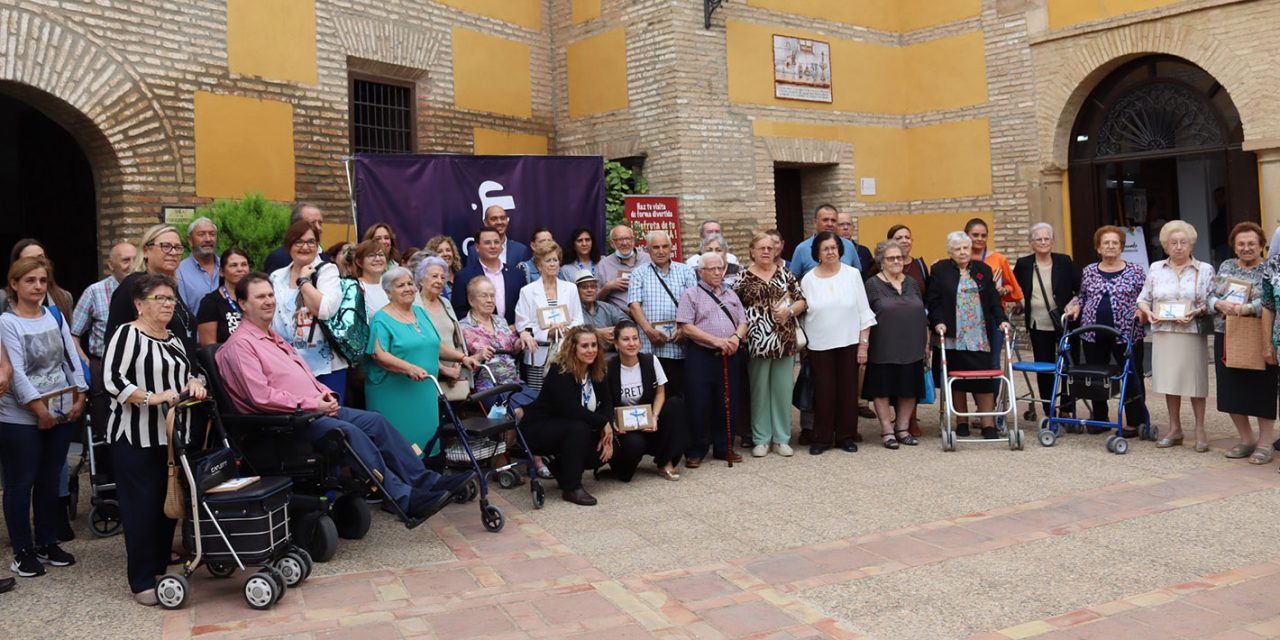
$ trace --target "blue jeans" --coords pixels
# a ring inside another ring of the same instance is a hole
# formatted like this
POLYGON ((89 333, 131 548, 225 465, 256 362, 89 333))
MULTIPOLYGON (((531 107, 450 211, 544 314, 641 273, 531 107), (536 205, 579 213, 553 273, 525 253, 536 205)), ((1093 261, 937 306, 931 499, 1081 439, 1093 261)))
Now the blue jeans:
POLYGON ((383 477, 382 484, 388 495, 404 510, 408 509, 410 492, 429 489, 439 479, 439 474, 426 469, 408 441, 379 413, 342 407, 335 417, 322 417, 311 424, 305 434, 312 441, 317 441, 332 429, 341 429, 358 458, 372 470, 377 470, 383 477))
POLYGON ((0 463, 3 467, 3 481, 4 487, 3 512, 14 553, 39 545, 55 544, 61 506, 59 500, 59 481, 75 426, 70 423, 59 424, 49 429, 41 430, 35 425, 0 423, 0 463), (30 512, 34 512, 34 539, 32 533, 30 512))

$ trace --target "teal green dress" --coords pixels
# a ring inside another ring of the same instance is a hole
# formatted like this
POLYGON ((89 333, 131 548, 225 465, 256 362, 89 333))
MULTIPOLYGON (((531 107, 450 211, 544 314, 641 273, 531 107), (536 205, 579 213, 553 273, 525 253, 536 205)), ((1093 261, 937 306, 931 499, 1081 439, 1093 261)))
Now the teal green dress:
MULTIPOLYGON (((367 374, 365 385, 367 409, 381 414, 412 444, 422 453, 439 428, 439 408, 436 388, 430 380, 414 381, 402 374, 389 372, 370 358, 365 365, 367 374)), ((416 323, 404 323, 390 316, 385 309, 377 312, 370 321, 370 337, 367 352, 371 356, 379 344, 385 352, 424 369, 434 376, 438 375, 439 367, 440 338, 433 324, 421 308, 413 306, 416 323)), ((439 444, 435 443, 429 455, 436 455, 439 451, 439 444)))

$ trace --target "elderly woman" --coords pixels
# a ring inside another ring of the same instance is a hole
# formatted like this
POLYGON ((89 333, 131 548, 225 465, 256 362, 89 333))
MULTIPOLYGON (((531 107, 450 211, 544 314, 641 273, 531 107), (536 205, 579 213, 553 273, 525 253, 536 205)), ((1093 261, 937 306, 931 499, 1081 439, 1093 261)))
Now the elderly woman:
MULTIPOLYGON (((1080 286, 1080 274, 1069 255, 1052 252, 1054 233, 1052 225, 1041 222, 1031 226, 1027 235, 1033 254, 1020 257, 1013 268, 1015 280, 1025 295, 1023 306, 1026 310, 1024 317, 1035 361, 1056 362, 1058 342, 1063 332, 1061 318, 1065 305, 1076 296, 1080 286)), ((1037 376, 1038 396, 1044 400, 1043 406, 1048 413, 1054 386, 1054 373, 1042 373, 1037 376)))
POLYGON ((559 340, 567 328, 582 324, 582 307, 575 284, 558 279, 561 254, 561 249, 554 241, 544 240, 533 246, 533 259, 538 271, 538 279, 524 286, 520 291, 519 299, 516 305, 516 328, 520 333, 523 344, 526 379, 532 387, 539 388, 549 352, 548 348, 537 343, 559 340))
POLYGON ((175 522, 164 514, 167 480, 167 446, 166 413, 184 392, 197 399, 206 396, 203 384, 196 375, 191 352, 170 329, 176 308, 182 306, 174 279, 160 274, 141 275, 127 292, 135 308, 136 319, 123 325, 112 335, 104 357, 104 384, 110 398, 110 417, 106 430, 116 476, 117 494, 125 538, 128 582, 137 603, 150 606, 157 604, 155 592, 156 577, 167 570, 175 522))
POLYGON ((476 276, 467 286, 466 294, 470 304, 469 313, 459 323, 467 350, 484 366, 484 370, 475 372, 475 390, 485 390, 497 385, 514 384, 523 387, 511 400, 518 412, 536 396, 536 391, 531 390, 520 377, 516 358, 523 346, 518 334, 496 314, 496 293, 493 283, 483 276, 476 276))
POLYGON ((426 312, 414 303, 418 293, 411 273, 403 267, 393 267, 382 276, 380 285, 390 301, 371 318, 368 350, 369 360, 366 366, 365 394, 368 409, 380 413, 412 444, 417 455, 430 457, 438 452, 438 441, 427 451, 427 444, 435 439, 439 424, 438 396, 434 385, 426 376, 438 376, 441 357, 462 361, 463 366, 474 368, 476 363, 474 359, 441 342, 440 336, 426 312))
MULTIPOLYGON (((925 300, 929 321, 941 339, 950 371, 991 370, 1001 337, 993 329, 997 328, 1006 333, 1011 330, 997 291, 992 269, 984 262, 973 259, 974 244, 969 233, 957 231, 947 235, 949 259, 935 263, 925 300)), ((968 412, 967 393, 973 394, 979 412, 993 412, 995 382, 987 379, 957 381, 952 387, 957 395, 951 399, 958 413, 968 412)), ((983 439, 994 439, 998 436, 993 417, 986 416, 981 419, 983 439)), ((969 437, 969 423, 957 423, 956 436, 969 437)), ((935 358, 935 373, 940 372, 940 359, 935 358)))
POLYGON ((855 452, 858 414, 856 397, 858 365, 867 363, 869 350, 868 337, 877 320, 868 303, 863 281, 858 271, 841 262, 844 248, 840 238, 829 230, 816 234, 811 247, 811 257, 818 264, 802 279, 801 288, 807 307, 804 324, 815 387, 814 401, 815 405, 814 432, 809 454, 817 456, 835 444, 847 452, 855 452))
MULTIPOLYGON (((889 228, 885 239, 895 241, 899 244, 904 256, 904 273, 909 277, 915 280, 923 297, 927 289, 927 282, 929 278, 929 271, 923 258, 912 257, 911 252, 913 248, 913 235, 910 228, 902 224, 895 224, 889 228)), ((916 414, 918 407, 914 407, 909 420, 909 434, 917 438, 922 435, 916 414)))
POLYGON ((910 258, 896 240, 886 240, 877 245, 874 257, 880 268, 879 272, 864 282, 869 307, 876 317, 876 324, 871 328, 865 380, 862 392, 863 398, 874 403, 881 428, 882 443, 885 448, 896 449, 901 445, 914 446, 919 442, 909 431, 910 420, 914 415, 917 398, 924 394, 924 363, 929 347, 929 331, 924 304, 924 294, 916 281, 904 272, 910 258))
POLYGON ((377 223, 369 228, 366 232, 363 238, 364 242, 374 241, 381 247, 388 265, 395 266, 399 266, 398 261, 401 257, 397 250, 395 233, 387 223, 377 223))
POLYGON ((989 229, 987 224, 982 218, 973 218, 966 223, 964 231, 970 238, 972 242, 971 252, 974 257, 988 265, 992 271, 994 278, 996 290, 1004 303, 1019 303, 1023 300, 1024 292, 1015 278, 1008 260, 1000 252, 989 249, 989 229))
POLYGON ((618 358, 607 363, 607 379, 614 407, 650 406, 649 421, 644 427, 629 431, 622 431, 617 439, 617 449, 609 464, 616 478, 624 482, 630 482, 643 456, 651 454, 662 478, 677 482, 681 477, 675 470, 675 465, 684 450, 687 432, 685 407, 680 397, 667 397, 665 390, 667 379, 660 362, 653 355, 640 353, 641 344, 639 326, 628 318, 618 323, 616 330, 618 358))
MULTIPOLYGON (((130 322, 137 318, 137 309, 133 302, 132 284, 147 274, 163 275, 176 281, 176 273, 184 250, 180 234, 173 226, 160 224, 148 228, 138 242, 138 258, 133 263, 133 273, 123 279, 113 295, 109 309, 105 335, 109 338, 120 325, 130 322)), ((171 314, 168 329, 183 342, 189 353, 195 353, 197 348, 195 315, 179 299, 171 314)))
MULTIPOLYGON (((1084 268, 1077 297, 1067 304, 1065 312, 1069 320, 1079 320, 1082 325, 1102 325, 1112 327, 1130 338, 1132 348, 1130 368, 1138 374, 1130 378, 1123 400, 1126 428, 1123 433, 1126 438, 1136 437, 1148 416, 1144 396, 1144 377, 1139 369, 1144 360, 1143 324, 1136 322, 1137 302, 1146 278, 1142 265, 1127 262, 1121 258, 1126 238, 1126 232, 1120 227, 1108 225, 1099 228, 1094 235, 1094 244, 1100 260, 1084 268)), ((1080 335, 1084 361, 1089 364, 1120 365, 1125 357, 1125 342, 1119 338, 1113 339, 1093 333, 1080 335)), ((1092 420, 1108 421, 1108 406, 1105 400, 1094 400, 1091 409, 1092 420)))
POLYGON ((7 293, 11 308, 0 316, 0 338, 12 369, 11 389, 0 397, 0 465, 3 471, 4 497, 3 512, 15 558, 10 568, 22 577, 44 575, 43 564, 67 566, 75 563, 75 557, 58 547, 58 530, 63 516, 59 500, 60 476, 77 421, 83 416, 88 386, 78 362, 69 322, 55 320, 51 309, 44 304, 53 273, 50 264, 44 257, 19 259, 9 268, 7 293), (29 513, 35 512, 34 535, 29 513))
POLYGON ((237 283, 250 272, 250 259, 248 253, 236 246, 224 251, 220 257, 221 277, 218 288, 206 295, 201 302, 196 316, 198 337, 201 346, 223 343, 239 325, 242 315, 241 310, 235 299, 234 289, 237 283))
POLYGON ((577 273, 583 271, 589 271, 592 275, 596 275, 596 266, 600 259, 600 253, 592 231, 587 227, 576 227, 569 235, 573 253, 573 260, 566 262, 565 267, 572 267, 571 277, 576 277, 577 273))
MULTIPOLYGON (((462 267, 456 245, 450 237, 445 235, 438 235, 429 239, 423 249, 432 252, 438 257, 445 261, 448 266, 444 289, 441 297, 447 300, 452 299, 455 275, 462 267)), ((460 293, 466 296, 465 289, 466 283, 461 283, 465 290, 460 293)))
POLYGON ((1228 318, 1258 318, 1263 315, 1264 273, 1262 254, 1265 235, 1260 226, 1249 221, 1235 225, 1228 237, 1228 244, 1233 248, 1236 258, 1224 260, 1220 266, 1208 299, 1209 306, 1218 312, 1215 316, 1214 360, 1217 386, 1217 411, 1229 414, 1240 435, 1240 442, 1225 455, 1229 458, 1249 458, 1254 464, 1264 464, 1271 461, 1276 413, 1277 366, 1271 361, 1261 370, 1237 368, 1224 363, 1225 342, 1229 339, 1238 339, 1228 335, 1228 318), (1255 434, 1249 422, 1250 416, 1257 417, 1259 432, 1255 434))
POLYGON ((727 269, 724 278, 724 283, 731 287, 735 287, 742 276, 742 269, 739 264, 727 262, 730 251, 727 241, 720 233, 710 233, 700 241, 698 253, 687 260, 687 264, 695 270, 699 269, 701 257, 704 253, 711 252, 720 254, 726 265, 727 269))
POLYGON ((1193 226, 1180 220, 1173 220, 1163 225, 1158 236, 1168 258, 1152 264, 1138 301, 1139 310, 1153 325, 1152 389, 1156 392, 1165 394, 1170 423, 1169 433, 1157 442, 1156 447, 1165 448, 1181 445, 1184 437, 1180 414, 1182 396, 1190 397, 1194 416, 1195 451, 1203 453, 1209 450, 1204 421, 1208 383, 1206 356, 1208 332, 1200 328, 1200 318, 1213 314, 1208 298, 1215 282, 1212 265, 1195 260, 1191 252, 1199 234, 1193 226))
POLYGON ((355 277, 360 284, 365 302, 367 318, 371 318, 388 303, 388 298, 381 286, 382 275, 386 272, 390 260, 382 243, 376 240, 365 240, 356 246, 351 260, 352 270, 351 275, 355 277))
POLYGON ((341 289, 338 266, 323 262, 318 253, 318 237, 313 227, 303 220, 291 225, 284 236, 283 246, 287 249, 291 263, 270 274, 277 304, 271 328, 291 343, 319 381, 339 396, 339 405, 344 402, 348 364, 329 342, 317 323, 332 317, 340 307, 341 289))
POLYGON ((800 284, 786 268, 777 265, 774 239, 765 233, 756 233, 749 246, 751 263, 743 272, 735 290, 744 307, 747 325, 747 342, 753 446, 752 454, 755 458, 765 456, 771 447, 781 456, 794 455, 789 443, 791 436, 791 404, 795 358, 797 351, 797 317, 803 314, 807 306, 800 284))
POLYGON ((427 256, 418 263, 414 277, 420 290, 413 304, 425 311, 439 337, 442 356, 439 365, 439 381, 448 399, 454 401, 466 399, 470 392, 469 377, 460 365, 461 356, 468 352, 453 306, 442 297, 449 268, 446 262, 439 257, 427 256))

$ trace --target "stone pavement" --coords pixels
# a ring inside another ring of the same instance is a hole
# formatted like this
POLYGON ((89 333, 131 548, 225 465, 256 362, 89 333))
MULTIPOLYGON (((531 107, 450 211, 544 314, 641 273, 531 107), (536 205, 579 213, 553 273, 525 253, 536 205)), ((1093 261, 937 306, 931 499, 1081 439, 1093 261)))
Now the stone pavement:
MULTIPOLYGON (((1221 457, 1234 440, 1227 417, 1210 413, 1214 452, 1196 455, 1188 446, 1164 451, 1136 441, 1126 457, 1106 453, 1102 436, 1064 435, 1056 447, 1012 452, 1002 445, 962 445, 957 453, 941 453, 933 436, 917 447, 888 452, 869 439, 860 452, 747 460, 731 470, 711 463, 670 484, 647 472, 626 486, 607 478, 586 482, 602 504, 586 509, 551 499, 544 510, 533 510, 526 488, 493 494, 509 520, 499 535, 483 531, 475 504, 451 506, 416 531, 406 531, 380 512, 366 540, 342 542, 338 556, 269 611, 255 612, 243 604, 240 579, 217 580, 200 571, 192 580, 193 597, 185 610, 166 612, 131 605, 120 583, 119 540, 78 540, 66 546, 83 560, 0 597, 0 637, 75 637, 258 638, 668 638, 1247 638, 1280 637, 1280 555, 1274 545, 1275 514, 1280 511, 1280 477, 1274 464, 1260 468, 1221 457)), ((1156 397, 1152 410, 1163 427, 1163 400, 1156 397)), ((923 415, 929 434, 937 414, 923 415)))

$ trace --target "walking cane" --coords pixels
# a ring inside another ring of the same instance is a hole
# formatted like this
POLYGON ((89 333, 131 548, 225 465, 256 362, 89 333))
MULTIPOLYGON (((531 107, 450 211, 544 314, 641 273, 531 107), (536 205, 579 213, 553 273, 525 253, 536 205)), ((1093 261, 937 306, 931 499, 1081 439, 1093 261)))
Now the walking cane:
POLYGON ((731 410, 728 367, 728 356, 722 352, 723 383, 725 407, 725 416, 726 438, 727 446, 726 459, 728 463, 728 467, 732 468, 734 454, 731 421, 731 410))

